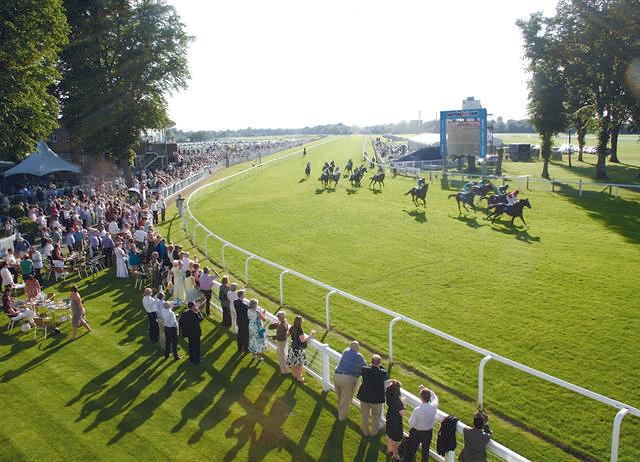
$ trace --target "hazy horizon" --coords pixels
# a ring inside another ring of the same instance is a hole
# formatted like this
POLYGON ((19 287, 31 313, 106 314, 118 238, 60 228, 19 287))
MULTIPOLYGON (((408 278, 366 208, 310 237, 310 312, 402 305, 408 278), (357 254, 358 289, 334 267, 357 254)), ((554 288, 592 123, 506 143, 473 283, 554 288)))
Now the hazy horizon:
POLYGON ((527 78, 522 57, 522 37, 514 21, 536 11, 553 12, 557 0, 493 0, 483 3, 468 0, 452 3, 404 1, 391 5, 377 1, 343 3, 331 0, 315 6, 286 0, 275 3, 244 1, 206 3, 190 0, 170 0, 180 15, 189 33, 195 37, 188 54, 192 77, 188 89, 169 97, 169 116, 180 130, 215 130, 252 128, 290 128, 341 123, 351 126, 368 126, 418 119, 418 111, 422 110, 422 120, 433 120, 440 110, 459 109, 464 98, 474 95, 494 117, 502 116, 505 120, 527 118, 527 78))

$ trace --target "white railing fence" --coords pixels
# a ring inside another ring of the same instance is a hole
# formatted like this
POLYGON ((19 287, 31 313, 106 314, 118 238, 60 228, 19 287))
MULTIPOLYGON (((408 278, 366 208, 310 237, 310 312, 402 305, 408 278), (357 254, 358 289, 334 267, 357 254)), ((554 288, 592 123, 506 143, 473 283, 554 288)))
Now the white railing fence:
MULTIPOLYGON (((388 340, 389 362, 393 363, 393 330, 396 323, 403 322, 435 336, 481 355, 478 368, 477 405, 482 408, 484 400, 485 365, 492 360, 614 408, 618 410, 613 420, 610 456, 610 461, 614 462, 618 461, 620 426, 623 418, 629 414, 640 417, 640 409, 535 369, 465 341, 399 313, 317 280, 311 277, 269 260, 230 242, 211 231, 194 216, 190 209, 190 201, 199 191, 231 181, 237 181, 242 177, 256 172, 259 167, 266 167, 300 153, 295 152, 263 163, 261 166, 250 167, 228 176, 199 187, 187 198, 182 222, 187 236, 193 237, 193 244, 197 245, 197 230, 201 229, 206 234, 204 254, 208 256, 208 239, 213 238, 222 245, 222 262, 225 267, 225 249, 232 249, 244 255, 245 263, 245 284, 249 288, 250 270, 250 261, 256 260, 279 271, 279 300, 284 303, 284 275, 290 275, 326 290, 325 305, 325 321, 327 330, 331 328, 330 307, 332 296, 339 295, 347 299, 386 315, 390 318, 388 328, 388 340)), ((521 461, 526 459, 493 441, 487 448, 497 456, 509 461, 521 461)), ((329 383, 331 379, 320 375, 318 379, 324 384, 329 383)))
POLYGON ((457 179, 462 182, 489 179, 504 184, 509 183, 512 189, 531 191, 563 192, 568 189, 581 197, 587 193, 605 193, 612 197, 621 198, 623 190, 633 193, 640 193, 640 184, 607 183, 578 180, 554 179, 549 180, 542 178, 537 178, 530 175, 506 175, 500 176, 454 172, 450 171, 444 174, 436 169, 426 169, 420 166, 420 162, 407 161, 392 163, 399 173, 408 169, 417 170, 416 176, 420 175, 422 170, 427 170, 430 182, 438 178, 457 179))

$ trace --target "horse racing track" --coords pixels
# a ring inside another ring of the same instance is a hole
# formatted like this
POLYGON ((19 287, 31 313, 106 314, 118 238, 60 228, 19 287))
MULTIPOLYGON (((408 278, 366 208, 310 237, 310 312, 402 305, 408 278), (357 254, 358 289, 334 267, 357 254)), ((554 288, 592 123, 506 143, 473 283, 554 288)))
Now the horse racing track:
MULTIPOLYGON (((226 186, 201 190, 191 199, 191 211, 204 225, 227 240, 254 253, 519 362, 636 407, 640 404, 639 380, 640 346, 636 273, 640 260, 640 200, 614 199, 597 194, 580 197, 548 192, 520 192, 532 205, 523 211, 528 227, 503 215, 494 224, 484 219, 487 209, 459 213, 455 199, 447 198, 462 186, 437 179, 430 184, 425 207, 416 207, 405 193, 415 185, 415 179, 387 175, 384 188, 369 189, 370 170, 359 188, 351 186, 344 175, 336 187, 324 188, 318 180, 323 162, 333 160, 342 170, 349 157, 359 166, 364 148, 371 153, 371 145, 361 137, 334 138, 309 148, 306 158, 297 155, 259 170, 226 186), (305 162, 311 161, 311 175, 305 179, 305 162)), ((608 458, 614 409, 491 361, 486 369, 485 400, 496 440, 534 460, 600 460, 608 458)), ((394 364, 391 372, 411 390, 421 383, 432 385, 440 397, 441 408, 469 423, 476 404, 478 362, 482 357, 400 322, 394 329, 394 364)), ((343 349, 347 338, 358 338, 368 351, 387 354, 388 317, 336 296, 331 303, 331 330, 323 337, 337 350, 343 349)), ((302 314, 322 330, 326 291, 289 276, 285 281, 286 309, 302 314)), ((264 302, 278 300, 278 271, 254 260, 251 264, 250 285, 264 302)), ((622 424, 620 460, 640 460, 640 419, 630 416, 622 424)), ((241 254, 226 249, 228 271, 244 279, 245 261, 241 254)), ((213 262, 220 263, 220 245, 210 239, 207 246, 213 262)), ((204 248, 203 234, 197 243, 204 248)))

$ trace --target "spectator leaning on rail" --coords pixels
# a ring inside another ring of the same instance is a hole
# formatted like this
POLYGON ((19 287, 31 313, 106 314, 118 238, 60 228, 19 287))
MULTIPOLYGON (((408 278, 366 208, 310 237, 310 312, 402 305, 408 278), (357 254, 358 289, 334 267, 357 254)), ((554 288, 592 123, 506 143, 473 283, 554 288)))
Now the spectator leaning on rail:
POLYGON ((358 391, 357 396, 361 403, 362 431, 364 436, 375 436, 380 432, 382 421, 382 406, 385 400, 385 383, 388 377, 387 372, 381 364, 381 357, 375 353, 372 358, 371 366, 366 365, 362 367, 361 372, 363 381, 358 391), (372 422, 370 427, 370 418, 372 422))
POLYGON ((271 337, 276 340, 277 346, 277 353, 281 374, 289 374, 291 371, 287 364, 287 338, 289 335, 289 326, 286 320, 285 313, 284 311, 279 311, 276 315, 278 321, 269 325, 269 329, 275 329, 277 333, 271 337))
POLYGON ((432 438, 433 427, 435 423, 439 402, 436 393, 420 384, 419 389, 420 405, 414 409, 409 419, 410 430, 405 461, 408 462, 414 462, 416 453, 420 445, 422 445, 422 461, 427 462, 429 457, 429 449, 432 438))
POLYGON ((347 419, 350 405, 352 401, 358 378, 360 377, 362 367, 366 365, 366 361, 359 352, 359 342, 352 341, 349 348, 345 349, 338 365, 334 371, 334 380, 335 388, 338 398, 338 418, 341 422, 347 419))
POLYGON ((464 446, 459 456, 459 462, 487 462, 486 447, 491 438, 491 431, 487 423, 488 417, 480 411, 474 417, 473 424, 473 428, 465 428, 463 432, 464 436, 464 446))

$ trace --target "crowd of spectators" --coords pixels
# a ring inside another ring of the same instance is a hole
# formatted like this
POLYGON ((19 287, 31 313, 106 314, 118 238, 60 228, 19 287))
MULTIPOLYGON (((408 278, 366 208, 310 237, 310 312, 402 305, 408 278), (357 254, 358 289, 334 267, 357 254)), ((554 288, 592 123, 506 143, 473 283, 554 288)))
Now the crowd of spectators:
POLYGON ((407 154, 408 148, 407 144, 389 140, 387 140, 377 137, 373 141, 374 150, 379 158, 386 159, 396 159, 406 154, 407 154))

